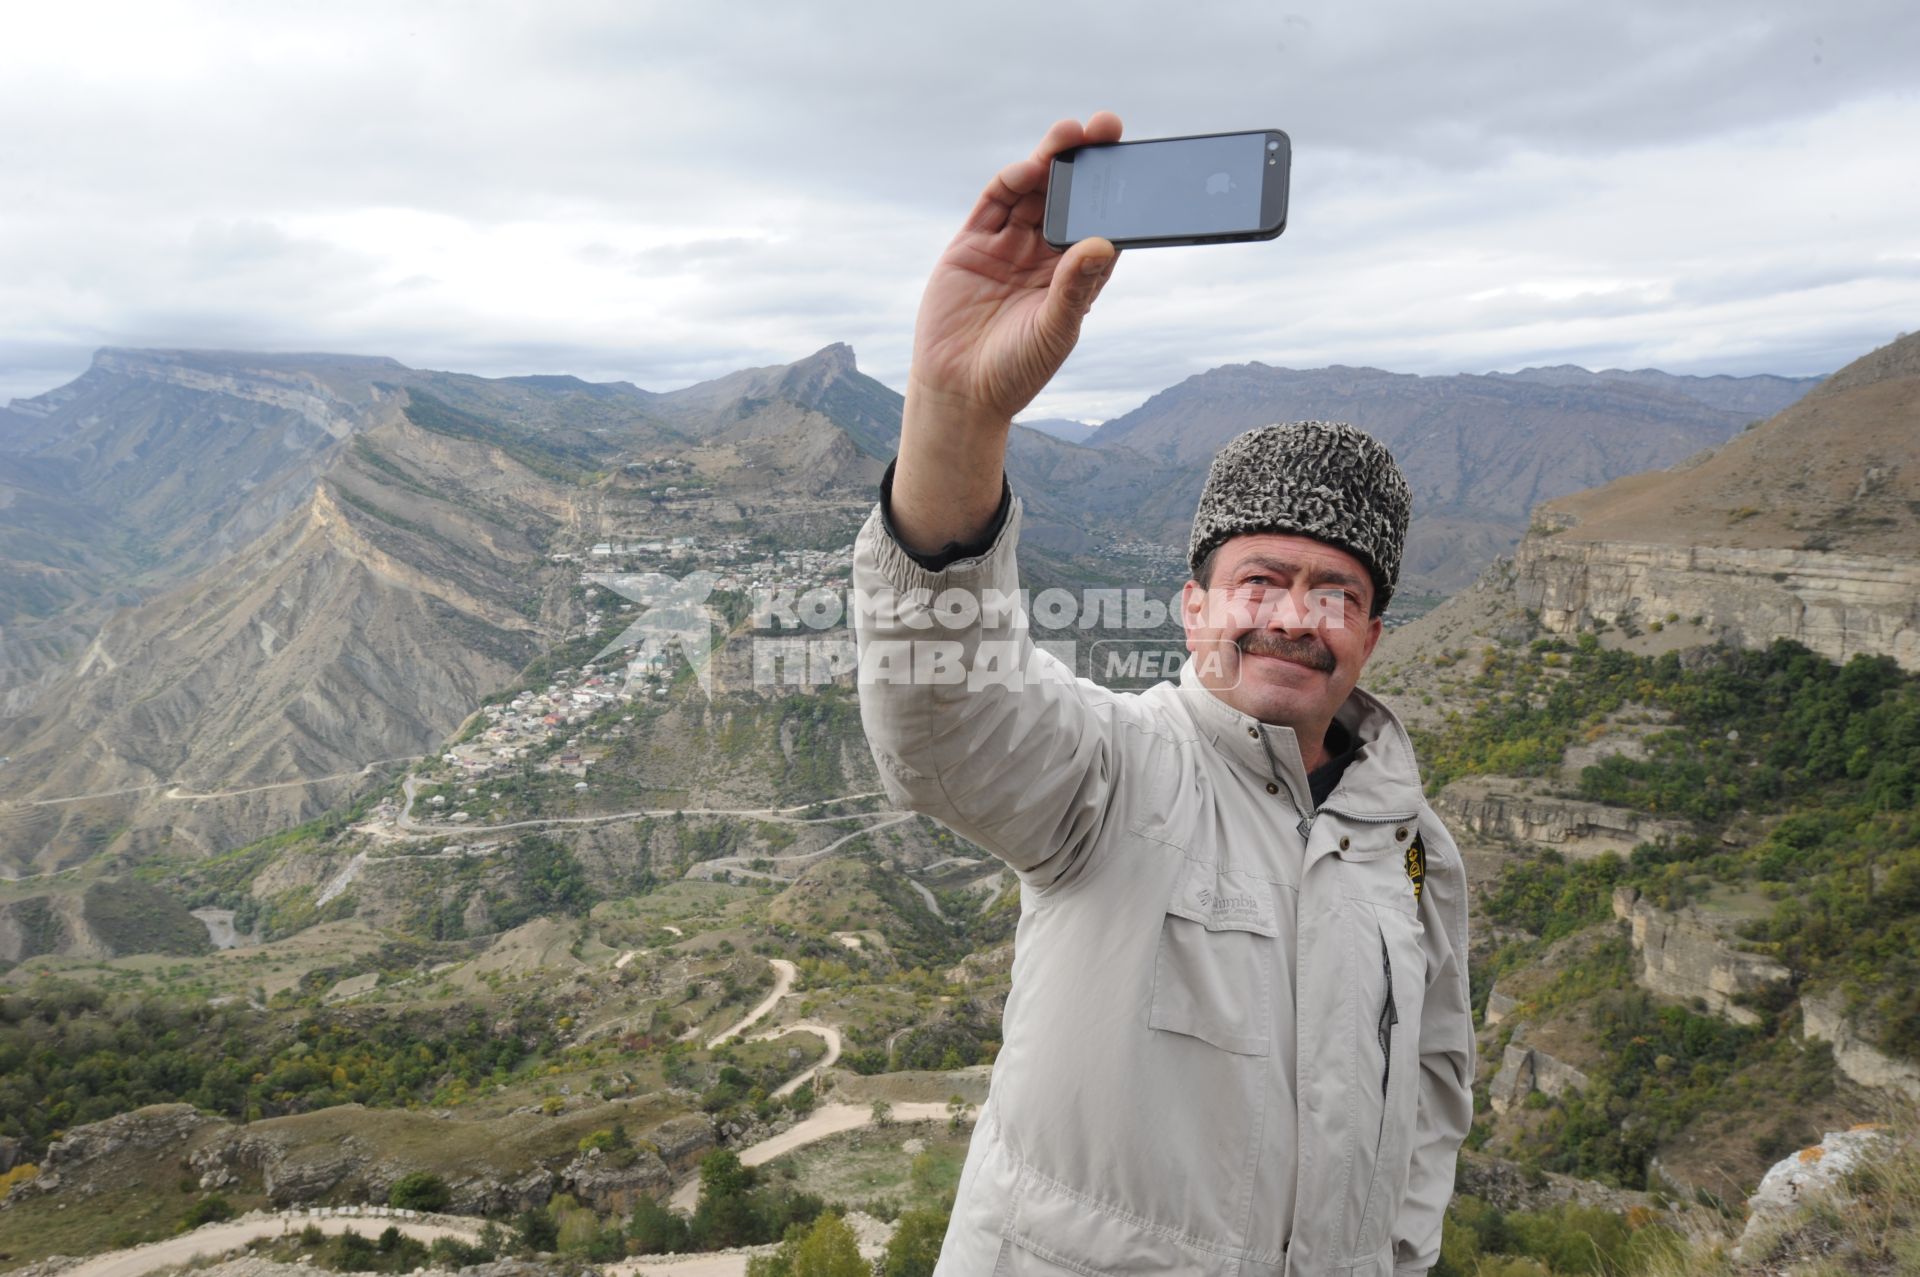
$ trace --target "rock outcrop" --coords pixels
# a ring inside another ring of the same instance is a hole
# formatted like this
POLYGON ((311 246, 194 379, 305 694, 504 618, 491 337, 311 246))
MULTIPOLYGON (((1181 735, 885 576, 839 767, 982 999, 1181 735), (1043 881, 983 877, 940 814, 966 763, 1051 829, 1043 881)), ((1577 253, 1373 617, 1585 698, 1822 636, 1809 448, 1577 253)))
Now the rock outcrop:
POLYGON ((449 1180, 450 1199, 447 1211, 454 1214, 495 1216, 516 1213, 543 1205, 554 1193, 557 1181, 553 1173, 543 1167, 536 1167, 512 1179, 502 1179, 482 1174, 449 1180))
POLYGON ((1764 646, 1777 638, 1791 639, 1840 663, 1859 653, 1891 656, 1905 669, 1920 670, 1920 560, 1807 549, 1759 548, 1598 541, 1536 533, 1524 539, 1514 554, 1515 593, 1523 606, 1536 611, 1545 630, 1569 636, 1600 621, 1644 627, 1669 615, 1699 619, 1705 630, 1738 645, 1764 646))
MULTIPOLYGON (((74 1129, 48 1147, 40 1176, 17 1187, 33 1194, 72 1188, 88 1194, 131 1152, 157 1153, 191 1168, 203 1192, 256 1183, 276 1209, 350 1202, 385 1204, 396 1181, 423 1168, 441 1175, 449 1188, 449 1214, 496 1217, 540 1206, 564 1187, 600 1210, 625 1214, 642 1195, 660 1195, 670 1188, 674 1175, 689 1172, 716 1142, 710 1119, 699 1113, 669 1119, 637 1138, 631 1159, 594 1152, 577 1157, 558 1175, 547 1166, 539 1142, 507 1155, 463 1162, 464 1172, 419 1164, 391 1151, 380 1119, 352 1132, 340 1130, 338 1119, 355 1115, 360 1106, 348 1105, 299 1116, 238 1125, 181 1103, 148 1107, 74 1129)), ((450 1137, 470 1147, 476 1131, 450 1131, 450 1137)), ((500 1132, 486 1129, 477 1133, 498 1150, 500 1132)), ((403 1119, 417 1124, 435 1121, 426 1114, 407 1114, 403 1119)))
POLYGON ((1490 1103, 1496 1113, 1503 1113, 1522 1104, 1536 1090, 1550 1098, 1570 1091, 1583 1090, 1592 1084, 1590 1078, 1583 1072, 1549 1054, 1515 1041, 1505 1048, 1501 1065, 1490 1085, 1490 1103))
POLYGON ((1573 856, 1597 855, 1606 850, 1628 850, 1637 844, 1680 832, 1680 826, 1627 809, 1533 792, 1523 781, 1496 777, 1475 777, 1450 783, 1435 800, 1434 807, 1456 831, 1464 830, 1485 837, 1501 837, 1529 843, 1551 845, 1573 856))
POLYGON ((1483 1022, 1486 1027, 1492 1027, 1501 1023, 1517 1009, 1518 1000, 1510 994, 1502 992, 1497 982, 1489 991, 1483 1022))
MULTIPOLYGON (((373 1141, 351 1132, 316 1141, 299 1128, 272 1122, 229 1128, 193 1151, 188 1160, 205 1188, 220 1188, 245 1175, 257 1176, 268 1199, 277 1208, 313 1205, 335 1200, 385 1202, 395 1181, 421 1167, 389 1158, 373 1141)), ((550 1198, 560 1182, 553 1172, 538 1164, 519 1172, 491 1166, 465 1175, 446 1174, 449 1191, 448 1212, 462 1215, 497 1215, 539 1206, 550 1198)))
POLYGON ((621 1150, 591 1149, 574 1158, 557 1176, 558 1185, 598 1211, 626 1215, 642 1196, 664 1198, 672 1187, 674 1179, 695 1169, 702 1158, 717 1145, 717 1136, 711 1119, 697 1112, 670 1119, 649 1130, 632 1148, 621 1150))
POLYGON ((278 1208, 319 1203, 336 1187, 363 1174, 374 1162, 374 1152, 363 1142, 350 1134, 326 1144, 293 1144, 265 1131, 244 1126, 230 1127, 191 1153, 189 1161, 204 1189, 222 1188, 238 1180, 243 1172, 258 1176, 269 1201, 278 1208))
POLYGON ((1006 977, 1011 970, 1013 958, 1013 945, 1009 943, 969 954, 944 974, 949 982, 962 985, 996 980, 1006 977))
POLYGON ((1727 943, 1717 929, 1692 911, 1680 913, 1661 910, 1641 898, 1632 888, 1620 888, 1613 896, 1613 914, 1631 923, 1633 947, 1642 960, 1635 976, 1646 989, 1677 999, 1702 999, 1710 1010, 1740 1024, 1759 1024, 1760 1015, 1735 1000, 1791 986, 1791 971, 1768 957, 1739 951, 1727 943))
POLYGON ((1874 1126, 1860 1126, 1847 1131, 1825 1133, 1820 1143, 1791 1154, 1771 1167, 1748 1202, 1749 1216, 1734 1255, 1740 1255, 1771 1227, 1790 1221, 1810 1199, 1844 1192, 1848 1175, 1882 1155, 1891 1143, 1886 1134, 1874 1126))
POLYGON ((1618 1214, 1636 1211, 1644 1218, 1660 1218, 1684 1233, 1693 1234, 1706 1224, 1697 1208, 1648 1193, 1611 1187, 1597 1182, 1530 1167, 1480 1151, 1461 1150, 1456 1175, 1456 1192, 1476 1197, 1506 1212, 1550 1210, 1563 1204, 1594 1208, 1618 1214))
POLYGON ((673 1177, 666 1164, 656 1152, 643 1148, 625 1150, 617 1154, 595 1148, 577 1157, 560 1173, 559 1180, 578 1200, 600 1212, 626 1216, 641 1197, 663 1197, 671 1189, 673 1177))
POLYGON ((1889 1056, 1862 1038, 1844 1016, 1844 1008, 1838 995, 1804 996, 1801 1000, 1803 1034, 1808 1037, 1822 1039, 1831 1043, 1836 1065, 1845 1076, 1860 1085, 1898 1093, 1920 1103, 1920 1066, 1889 1056))
POLYGON ((667 1167, 677 1173, 692 1169, 717 1143, 711 1119, 696 1113, 669 1119, 648 1132, 645 1139, 652 1144, 667 1167))
POLYGON ((231 1125, 222 1119, 204 1114, 190 1104, 178 1103, 148 1106, 93 1123, 76 1127, 48 1146, 38 1177, 19 1187, 29 1192, 46 1193, 72 1186, 83 1186, 98 1167, 132 1151, 180 1148, 212 1129, 231 1125))

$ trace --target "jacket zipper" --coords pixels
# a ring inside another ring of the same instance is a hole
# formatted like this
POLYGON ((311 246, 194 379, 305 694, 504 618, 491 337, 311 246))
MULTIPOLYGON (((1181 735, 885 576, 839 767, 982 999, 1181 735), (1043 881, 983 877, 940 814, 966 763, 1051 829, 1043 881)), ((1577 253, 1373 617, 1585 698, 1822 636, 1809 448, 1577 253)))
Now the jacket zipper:
POLYGON ((1344 819, 1364 824, 1410 824, 1418 819, 1418 812, 1375 814, 1359 814, 1326 807, 1322 807, 1302 816, 1295 829, 1303 841, 1310 837, 1312 825, 1320 814, 1328 814, 1344 819))
POLYGON ((1356 813, 1328 807, 1320 807, 1316 814, 1329 814, 1361 823, 1372 824, 1392 824, 1412 822, 1417 819, 1419 812, 1376 814, 1356 813))
POLYGON ((1385 979, 1385 1001, 1378 1021, 1377 1032, 1383 1058, 1382 1090, 1383 1100, 1387 1095, 1391 1072, 1391 1058, 1392 1028, 1398 1024, 1398 1018, 1393 989, 1393 971, 1384 934, 1381 939, 1383 971, 1385 979))
POLYGON ((1378 814, 1359 814, 1323 807, 1302 815, 1296 826, 1296 833, 1305 841, 1310 839, 1312 826, 1320 814, 1328 814, 1365 824, 1407 824, 1417 820, 1418 812, 1378 814))

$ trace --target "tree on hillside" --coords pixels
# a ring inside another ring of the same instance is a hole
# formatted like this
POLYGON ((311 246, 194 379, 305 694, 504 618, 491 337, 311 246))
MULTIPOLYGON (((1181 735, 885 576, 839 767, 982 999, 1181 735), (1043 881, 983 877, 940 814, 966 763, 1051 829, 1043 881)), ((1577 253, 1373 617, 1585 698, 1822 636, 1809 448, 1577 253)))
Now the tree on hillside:
POLYGON ((746 1277, 871 1277, 872 1268, 859 1253, 857 1239, 851 1228, 835 1213, 820 1215, 811 1227, 796 1225, 789 1229, 785 1240, 774 1254, 749 1259, 746 1277))
POLYGON ((706 1155, 701 1164, 701 1189, 690 1227, 692 1239, 699 1249, 715 1249, 758 1242, 759 1224, 749 1193, 755 1181, 753 1170, 742 1165, 736 1153, 728 1149, 716 1149, 706 1155))
POLYGON ((557 1222, 544 1208, 530 1207, 517 1216, 514 1223, 518 1243, 525 1251, 535 1253, 549 1253, 557 1250, 559 1237, 557 1222))
POLYGON ((880 1268, 881 1277, 930 1277, 938 1260, 949 1220, 947 1212, 927 1210, 912 1210, 901 1213, 895 1231, 887 1246, 880 1268))
POLYGON ((642 1255, 677 1253, 688 1249, 690 1240, 687 1220, 652 1198, 643 1196, 636 1202, 628 1221, 627 1232, 636 1253, 642 1255))

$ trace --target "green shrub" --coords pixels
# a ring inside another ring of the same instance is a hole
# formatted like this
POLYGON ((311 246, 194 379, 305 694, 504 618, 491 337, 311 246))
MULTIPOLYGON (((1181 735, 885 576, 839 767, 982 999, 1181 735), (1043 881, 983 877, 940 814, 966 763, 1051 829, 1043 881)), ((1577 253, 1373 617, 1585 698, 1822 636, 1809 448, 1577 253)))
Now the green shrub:
POLYGON ((687 1250, 691 1243, 687 1219, 651 1198, 642 1196, 635 1205, 627 1224, 627 1235, 631 1239, 633 1252, 638 1255, 671 1254, 687 1250))
POLYGON ((196 1201, 186 1212, 180 1224, 180 1231, 189 1231, 206 1224, 225 1221, 234 1218, 237 1212, 230 1202, 221 1194, 213 1193, 196 1201))
POLYGON ((788 1232, 779 1249, 774 1254, 750 1258, 746 1269, 747 1277, 872 1277, 872 1267, 859 1255, 857 1239, 852 1230, 837 1214, 823 1214, 809 1227, 796 1226, 788 1232))
POLYGON ((456 1269, 491 1262, 497 1258, 497 1253, 492 1247, 479 1243, 468 1243, 452 1237, 441 1237, 434 1240, 428 1248, 428 1256, 433 1266, 450 1269, 456 1269))
POLYGON ((359 1272, 374 1271, 379 1265, 379 1255, 374 1242, 355 1232, 345 1232, 334 1237, 330 1266, 341 1272, 359 1272))
POLYGON ((930 1277, 937 1262, 949 1221, 949 1215, 945 1211, 913 1210, 900 1214, 894 1234, 889 1240, 880 1268, 881 1277, 930 1277))
POLYGON ((517 1244, 524 1250, 535 1253, 550 1253, 558 1249, 559 1233, 557 1222, 544 1208, 528 1208, 515 1217, 514 1224, 517 1244))
POLYGON ((445 1210, 451 1196, 449 1188, 439 1176, 428 1172, 414 1172, 402 1177, 393 1184, 389 1196, 389 1205, 399 1208, 430 1212, 445 1210))

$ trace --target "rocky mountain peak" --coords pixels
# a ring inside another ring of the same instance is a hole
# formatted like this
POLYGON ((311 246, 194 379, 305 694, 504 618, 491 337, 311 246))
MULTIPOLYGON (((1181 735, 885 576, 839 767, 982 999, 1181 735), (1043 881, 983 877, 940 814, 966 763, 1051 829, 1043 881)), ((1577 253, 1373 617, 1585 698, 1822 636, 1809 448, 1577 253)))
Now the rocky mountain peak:
POLYGON ((1920 377, 1920 332, 1902 335, 1894 341, 1862 357, 1833 374, 1818 389, 1823 396, 1841 393, 1884 382, 1920 377))
POLYGON ((858 371, 855 353, 851 346, 842 342, 834 342, 793 365, 795 369, 806 369, 837 374, 850 374, 858 371))
POLYGON ((841 380, 858 375, 854 352, 851 347, 843 343, 834 343, 788 366, 777 384, 781 394, 812 406, 811 402, 841 380))

